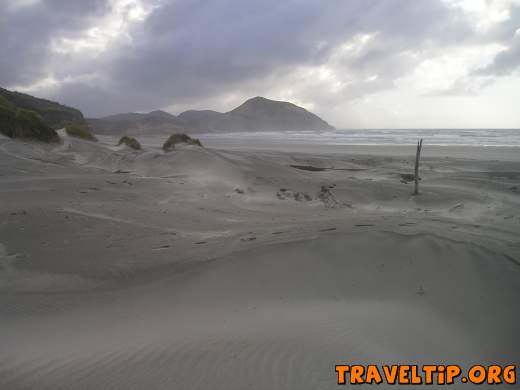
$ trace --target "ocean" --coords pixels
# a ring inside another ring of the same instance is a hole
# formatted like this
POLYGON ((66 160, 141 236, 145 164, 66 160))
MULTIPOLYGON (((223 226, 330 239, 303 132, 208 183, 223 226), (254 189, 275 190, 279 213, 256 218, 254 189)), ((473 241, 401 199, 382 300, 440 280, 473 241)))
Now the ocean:
POLYGON ((491 146, 495 147, 506 146, 520 146, 520 129, 391 129, 369 130, 358 129, 354 130, 315 131, 251 132, 241 132, 210 134, 201 134, 200 138, 208 144, 233 146, 254 145, 339 145, 413 145, 417 143, 418 139, 423 138, 425 144, 440 146, 491 146))

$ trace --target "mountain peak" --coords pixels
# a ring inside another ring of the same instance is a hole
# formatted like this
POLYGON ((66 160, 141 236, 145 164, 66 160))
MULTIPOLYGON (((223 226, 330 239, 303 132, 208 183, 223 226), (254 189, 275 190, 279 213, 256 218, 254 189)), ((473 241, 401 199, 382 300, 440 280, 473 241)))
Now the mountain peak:
POLYGON ((166 118, 170 118, 175 117, 175 116, 165 111, 161 110, 155 110, 148 113, 149 116, 159 117, 166 118))
POLYGON ((272 100, 261 96, 257 96, 249 99, 239 106, 231 111, 229 113, 249 115, 254 114, 274 115, 275 113, 288 112, 307 112, 304 108, 300 107, 288 102, 282 101, 272 100))
POLYGON ((245 101, 244 104, 249 103, 256 103, 269 102, 273 102, 275 101, 261 96, 255 96, 257 97, 253 97, 245 101))
POLYGON ((261 96, 257 96, 249 99, 239 106, 225 114, 218 122, 213 124, 213 127, 218 130, 229 131, 242 131, 283 130, 329 130, 334 128, 314 114, 301 107, 289 102, 272 100, 261 96))
POLYGON ((251 98, 247 100, 241 105, 234 110, 244 106, 267 105, 292 105, 291 103, 283 101, 279 101, 270 99, 260 96, 256 96, 251 98))
POLYGON ((151 131, 168 130, 175 126, 179 126, 188 131, 286 131, 309 130, 330 130, 334 128, 316 115, 299 106, 289 102, 272 100, 261 96, 257 96, 249 99, 231 111, 224 113, 208 110, 189 110, 175 116, 161 110, 153 111, 148 114, 124 114, 102 119, 101 122, 106 122, 109 118, 113 123, 116 118, 120 123, 103 128, 104 124, 99 121, 91 120, 92 125, 100 132, 117 131, 127 131, 134 127, 140 131, 151 131))

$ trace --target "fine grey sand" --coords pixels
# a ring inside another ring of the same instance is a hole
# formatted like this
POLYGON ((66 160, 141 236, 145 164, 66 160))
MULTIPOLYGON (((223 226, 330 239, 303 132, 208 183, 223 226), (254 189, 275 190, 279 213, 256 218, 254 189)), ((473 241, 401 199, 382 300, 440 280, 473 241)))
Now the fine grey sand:
MULTIPOLYGON (((472 364, 519 364, 520 274, 520 154, 517 148, 424 147, 419 196, 412 196, 413 187, 400 175, 412 173, 414 147, 365 147, 297 148, 227 148, 223 145, 187 146, 168 154, 148 145, 141 153, 114 144, 108 137, 98 144, 65 137, 64 145, 46 146, 0 138, 0 389, 336 389, 335 363, 412 364, 457 363, 468 369, 472 364)), ((472 388, 458 384, 450 388, 472 388)))

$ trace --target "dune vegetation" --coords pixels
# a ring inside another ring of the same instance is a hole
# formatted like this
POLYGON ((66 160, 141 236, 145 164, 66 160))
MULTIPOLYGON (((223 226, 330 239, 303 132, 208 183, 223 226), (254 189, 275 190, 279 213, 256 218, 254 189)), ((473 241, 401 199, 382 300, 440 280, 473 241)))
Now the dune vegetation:
POLYGON ((33 111, 20 108, 16 106, 0 95, 0 132, 8 137, 13 138, 30 139, 45 142, 59 142, 59 137, 55 130, 45 124, 40 115, 33 111))
POLYGON ((85 140, 97 142, 97 139, 88 127, 87 125, 78 123, 69 123, 65 125, 65 130, 67 134, 68 135, 72 137, 80 138, 85 140))
POLYGON ((165 152, 167 152, 171 151, 175 149, 175 145, 180 144, 196 145, 202 147, 202 145, 199 139, 193 138, 183 133, 179 133, 181 134, 174 134, 169 137, 165 142, 162 147, 165 152))
POLYGON ((70 107, 48 100, 39 98, 26 94, 0 88, 0 97, 9 102, 17 108, 33 111, 39 114, 43 122, 54 129, 63 128, 66 123, 73 122, 83 123, 84 119, 83 114, 77 109, 70 107))
POLYGON ((129 147, 135 150, 141 150, 141 145, 137 140, 136 138, 127 136, 122 136, 118 143, 118 146, 124 144, 129 147))

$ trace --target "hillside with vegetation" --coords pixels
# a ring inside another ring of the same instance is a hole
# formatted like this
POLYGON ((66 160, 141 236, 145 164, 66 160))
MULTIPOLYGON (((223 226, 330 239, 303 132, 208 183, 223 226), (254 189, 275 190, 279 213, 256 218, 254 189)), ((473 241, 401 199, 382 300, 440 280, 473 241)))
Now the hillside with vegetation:
POLYGON ((67 123, 84 123, 85 121, 82 113, 77 109, 54 102, 49 100, 37 98, 33 96, 0 88, 0 97, 2 97, 17 108, 33 111, 39 115, 45 124, 46 124, 54 129, 64 128, 67 123))
POLYGON ((119 136, 132 134, 133 135, 182 133, 223 132, 244 131, 284 131, 307 130, 331 130, 335 128, 316 115, 292 103, 272 100, 261 97, 255 97, 246 101, 238 107, 228 112, 223 113, 211 110, 188 110, 176 116, 163 111, 153 111, 149 113, 126 113, 113 115, 101 118, 87 120, 94 133, 119 136))
POLYGON ((184 124, 175 116, 163 111, 158 110, 148 113, 128 113, 118 114, 96 119, 86 119, 95 134, 110 135, 133 135, 156 134, 170 134, 173 132, 182 132, 186 131, 184 124))
POLYGON ((59 142, 59 137, 55 130, 45 123, 40 115, 33 111, 18 107, 10 102, 0 94, 0 133, 10 138, 29 139, 45 142, 59 142))

